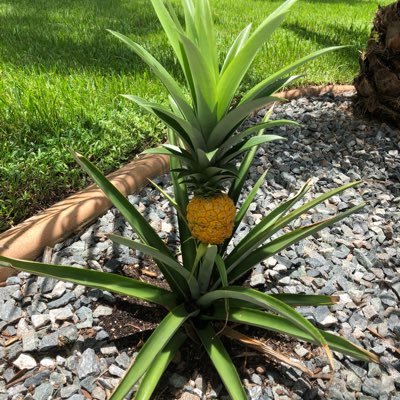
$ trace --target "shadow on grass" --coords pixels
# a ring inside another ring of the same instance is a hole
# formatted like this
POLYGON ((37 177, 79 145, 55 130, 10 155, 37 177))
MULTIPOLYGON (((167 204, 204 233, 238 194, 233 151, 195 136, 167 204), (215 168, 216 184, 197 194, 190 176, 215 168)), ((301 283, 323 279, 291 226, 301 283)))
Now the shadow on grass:
MULTIPOLYGON (((0 52, 3 62, 26 68, 34 67, 66 74, 70 69, 92 69, 107 73, 124 73, 144 70, 144 65, 127 46, 105 30, 110 29, 129 35, 140 36, 148 36, 148 38, 140 39, 140 43, 146 46, 146 42, 155 42, 153 37, 163 30, 149 1, 145 0, 136 0, 132 2, 118 0, 111 2, 104 0, 67 1, 55 0, 49 2, 42 0, 32 2, 25 0, 7 0, 0 5, 0 34, 2 41, 0 52)), ((156 55, 165 66, 174 70, 176 66, 172 57, 172 51, 166 50, 166 43, 161 43, 156 50, 156 55)))
POLYGON ((297 23, 284 23, 283 28, 288 29, 301 38, 312 41, 318 44, 318 48, 342 45, 345 46, 350 46, 340 50, 337 54, 344 61, 351 63, 358 58, 358 50, 364 47, 368 39, 369 33, 367 29, 362 29, 361 27, 351 26, 330 25, 327 31, 333 34, 323 34, 313 30, 308 29, 297 23))

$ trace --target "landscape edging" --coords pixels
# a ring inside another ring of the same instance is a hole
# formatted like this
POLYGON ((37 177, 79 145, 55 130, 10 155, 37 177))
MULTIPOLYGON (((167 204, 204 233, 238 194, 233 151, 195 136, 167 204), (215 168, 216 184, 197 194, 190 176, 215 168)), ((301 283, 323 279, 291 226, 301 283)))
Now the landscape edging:
MULTIPOLYGON (((46 247, 53 246, 69 237, 74 233, 78 232, 85 226, 92 222, 109 208, 111 204, 101 190, 95 184, 90 186, 57 203, 41 213, 30 218, 18 225, 0 234, 0 255, 15 258, 33 260, 40 256, 46 247)), ((131 194, 138 191, 148 183, 148 178, 152 178, 168 172, 169 164, 167 156, 157 155, 148 155, 139 157, 120 169, 107 176, 115 186, 125 195, 131 194)), ((284 91, 274 95, 289 100, 306 96, 318 96, 330 92, 337 94, 354 90, 354 85, 327 85, 325 86, 312 86, 284 91)), ((0 268, 0 282, 4 282, 9 277, 17 272, 11 268, 0 268)))

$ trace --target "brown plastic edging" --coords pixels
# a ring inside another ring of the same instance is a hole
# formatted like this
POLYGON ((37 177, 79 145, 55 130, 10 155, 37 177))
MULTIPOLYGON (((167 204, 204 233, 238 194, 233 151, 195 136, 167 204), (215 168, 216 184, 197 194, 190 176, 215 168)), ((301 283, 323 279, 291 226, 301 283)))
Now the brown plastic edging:
MULTIPOLYGON (((107 210, 112 205, 101 190, 94 184, 85 189, 52 206, 43 212, 0 234, 0 254, 8 257, 33 260, 40 256, 47 246, 53 246, 69 237, 72 233, 77 232, 107 210)), ((127 195, 139 190, 148 183, 147 178, 152 178, 168 172, 169 163, 167 157, 162 155, 146 155, 138 158, 108 176, 111 181, 123 194, 127 195)), ((14 270, 10 268, 0 268, 0 283, 13 274, 14 270)))
MULTIPOLYGON (((111 204, 100 189, 94 184, 85 189, 52 206, 43 212, 30 218, 0 235, 0 255, 14 258, 34 260, 41 255, 47 246, 53 246, 69 237, 80 230, 86 225, 92 222, 109 208, 111 204)), ((152 178, 168 172, 169 164, 167 156, 150 155, 140 157, 108 176, 112 183, 126 196, 139 190, 148 183, 147 179, 152 178)), ((289 99, 306 96, 318 96, 330 92, 337 94, 354 90, 354 86, 348 85, 330 85, 326 86, 312 86, 280 92, 276 96, 289 99)), ((0 283, 16 272, 11 268, 0 268, 0 283)))

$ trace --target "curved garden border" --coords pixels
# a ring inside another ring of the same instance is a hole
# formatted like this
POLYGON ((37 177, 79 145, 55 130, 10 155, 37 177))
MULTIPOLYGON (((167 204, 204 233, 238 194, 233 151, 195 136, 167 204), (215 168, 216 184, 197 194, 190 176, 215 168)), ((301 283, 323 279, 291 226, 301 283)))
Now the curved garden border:
MULTIPOLYGON (((107 210, 112 205, 99 188, 95 184, 88 187, 78 192, 64 200, 55 204, 43 212, 30 218, 0 235, 0 255, 15 258, 28 259, 32 260, 40 256, 47 246, 53 246, 69 237, 75 232, 77 232, 107 210)), ((147 184, 147 179, 152 178, 167 172, 169 166, 168 157, 160 155, 150 155, 139 157, 120 169, 107 176, 115 186, 125 195, 131 194, 139 190, 147 184)), ((290 99, 306 96, 318 96, 330 92, 337 94, 354 90, 354 85, 328 85, 326 86, 312 86, 280 92, 275 96, 290 99)), ((11 268, 1 268, 0 273, 0 283, 16 272, 11 268)))

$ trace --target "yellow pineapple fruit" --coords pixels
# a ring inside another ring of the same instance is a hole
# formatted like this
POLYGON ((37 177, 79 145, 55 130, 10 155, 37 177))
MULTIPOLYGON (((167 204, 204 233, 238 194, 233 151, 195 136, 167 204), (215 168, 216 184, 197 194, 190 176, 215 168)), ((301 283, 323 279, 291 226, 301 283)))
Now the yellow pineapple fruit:
POLYGON ((189 203, 187 207, 187 217, 189 228, 193 237, 204 243, 211 244, 222 244, 225 240, 231 236, 233 229, 236 212, 235 204, 227 194, 219 193, 210 197, 194 196, 189 203))

